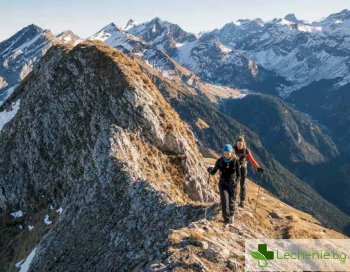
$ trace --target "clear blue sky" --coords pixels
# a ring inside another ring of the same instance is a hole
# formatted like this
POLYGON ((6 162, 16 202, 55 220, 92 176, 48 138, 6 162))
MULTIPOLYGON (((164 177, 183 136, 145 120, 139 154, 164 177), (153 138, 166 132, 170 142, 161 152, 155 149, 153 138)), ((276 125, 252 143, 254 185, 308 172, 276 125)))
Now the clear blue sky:
POLYGON ((54 34, 69 29, 83 38, 90 36, 109 23, 113 22, 120 26, 124 26, 128 19, 132 18, 139 22, 147 21, 157 16, 164 20, 170 21, 178 24, 184 29, 191 32, 205 31, 223 26, 225 23, 242 18, 255 18, 259 17, 265 20, 284 17, 287 13, 295 13, 298 18, 313 21, 350 7, 350 0, 334 0, 330 1, 322 0, 173 0, 99 0, 0 0, 0 41, 6 39, 25 26, 33 23, 43 28, 50 29, 54 34))

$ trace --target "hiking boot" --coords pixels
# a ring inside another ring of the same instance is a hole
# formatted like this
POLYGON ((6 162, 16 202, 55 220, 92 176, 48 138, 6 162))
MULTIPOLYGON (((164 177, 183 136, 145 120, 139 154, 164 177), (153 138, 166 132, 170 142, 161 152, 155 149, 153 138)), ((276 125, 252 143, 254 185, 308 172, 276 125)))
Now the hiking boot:
POLYGON ((239 207, 244 208, 244 201, 240 201, 239 207))

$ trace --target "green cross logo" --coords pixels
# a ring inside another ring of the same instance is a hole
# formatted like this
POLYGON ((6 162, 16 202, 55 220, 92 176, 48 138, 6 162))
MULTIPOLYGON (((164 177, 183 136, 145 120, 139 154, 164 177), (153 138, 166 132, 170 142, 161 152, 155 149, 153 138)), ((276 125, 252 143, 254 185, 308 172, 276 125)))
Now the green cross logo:
POLYGON ((250 254, 254 259, 258 260, 258 266, 261 267, 266 267, 267 265, 267 260, 271 260, 274 259, 274 252, 272 251, 267 251, 267 245, 265 244, 259 244, 258 247, 258 251, 251 251, 250 254))

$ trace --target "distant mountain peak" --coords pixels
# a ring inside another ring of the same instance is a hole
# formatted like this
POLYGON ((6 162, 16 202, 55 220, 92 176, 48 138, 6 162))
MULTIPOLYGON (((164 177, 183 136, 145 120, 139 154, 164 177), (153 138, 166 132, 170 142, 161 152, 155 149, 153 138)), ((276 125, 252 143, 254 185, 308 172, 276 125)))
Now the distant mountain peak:
POLYGON ((154 18, 149 22, 162 22, 162 21, 160 17, 156 17, 154 18))
POLYGON ((109 31, 119 30, 119 27, 112 22, 111 23, 104 27, 102 30, 109 31))
POLYGON ((76 43, 82 40, 81 39, 81 38, 73 32, 70 30, 66 30, 57 35, 57 39, 62 41, 65 42, 69 42, 76 43))
POLYGON ((289 13, 291 14, 287 14, 284 18, 284 19, 289 21, 291 22, 298 23, 299 21, 296 17, 294 13, 289 13))
POLYGON ((350 14, 350 10, 346 9, 344 9, 340 12, 335 14, 350 14))
POLYGON ((332 14, 327 17, 320 22, 325 21, 329 21, 338 20, 336 19, 341 20, 349 20, 350 18, 350 10, 346 9, 343 9, 343 10, 337 13, 332 14))
POLYGON ((117 33, 123 31, 123 30, 118 27, 112 22, 104 27, 91 37, 89 38, 93 40, 95 40, 93 39, 104 41, 108 39, 110 37, 115 33, 117 33))
POLYGON ((20 35, 24 34, 26 35, 33 36, 33 37, 39 34, 39 33, 43 33, 43 32, 47 31, 38 26, 34 24, 31 24, 24 27, 17 32, 11 37, 9 38, 16 37, 16 35, 20 35))
POLYGON ((234 25, 239 26, 253 24, 258 24, 262 26, 265 22, 260 18, 255 18, 257 19, 239 19, 237 20, 232 22, 234 25))
POLYGON ((134 20, 133 19, 129 19, 127 23, 123 29, 123 30, 127 30, 131 28, 136 26, 137 25, 139 24, 134 20))
POLYGON ((22 29, 23 30, 36 30, 42 32, 43 30, 42 28, 34 24, 31 24, 27 26, 22 29))

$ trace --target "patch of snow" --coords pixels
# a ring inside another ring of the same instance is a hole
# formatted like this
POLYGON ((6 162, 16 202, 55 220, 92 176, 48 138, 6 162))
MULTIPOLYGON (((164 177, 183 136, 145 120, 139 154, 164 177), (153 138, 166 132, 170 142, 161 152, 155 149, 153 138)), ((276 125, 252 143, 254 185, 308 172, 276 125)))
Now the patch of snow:
POLYGON ((155 33, 156 32, 156 28, 155 24, 153 24, 152 29, 152 33, 155 33))
POLYGON ((0 97, 0 106, 2 105, 13 92, 15 88, 17 85, 14 86, 9 88, 5 90, 3 94, 1 96, 3 97, 0 97))
POLYGON ((224 46, 221 44, 219 44, 219 46, 220 50, 224 53, 229 53, 233 50, 229 48, 224 46))
POLYGON ((20 99, 16 100, 18 101, 12 103, 12 110, 8 111, 5 110, 5 111, 0 112, 0 133, 5 124, 12 120, 16 114, 20 106, 20 99))
POLYGON ((281 19, 281 20, 278 24, 283 26, 287 26, 291 28, 292 26, 296 26, 297 30, 304 32, 312 32, 321 31, 322 29, 322 27, 315 27, 310 25, 304 24, 296 24, 296 23, 285 19, 281 19))
POLYGON ((115 48, 119 47, 123 47, 125 49, 129 51, 133 51, 136 47, 131 43, 135 42, 139 42, 143 44, 144 42, 139 38, 121 29, 118 29, 115 25, 112 26, 108 26, 103 29, 89 38, 91 40, 100 40, 111 46, 115 48), (113 30, 112 28, 114 26, 113 30))
POLYGON ((28 226, 28 230, 31 231, 34 227, 35 226, 29 225, 28 226))
POLYGON ((306 25, 298 24, 297 26, 299 31, 304 32, 316 32, 320 31, 318 32, 322 31, 322 27, 315 27, 306 25))
POLYGON ((143 58, 144 53, 142 52, 137 52, 133 54, 141 58, 142 56, 143 58))
POLYGON ((196 41, 192 41, 194 42, 188 42, 184 43, 181 47, 178 47, 176 61, 180 64, 186 66, 190 69, 194 68, 196 66, 196 62, 192 59, 191 54, 191 52, 193 48, 196 44, 196 41))
POLYGON ((285 19, 281 19, 281 21, 277 24, 283 25, 290 26, 296 23, 289 21, 285 19))
POLYGON ((16 263, 15 266, 18 268, 20 268, 19 272, 27 272, 29 269, 31 263, 35 255, 36 249, 35 247, 27 257, 26 259, 22 260, 21 261, 16 263))
POLYGON ((56 210, 57 213, 62 214, 63 210, 61 206, 60 208, 56 210))
POLYGON ((343 22, 343 20, 337 20, 333 23, 338 24, 342 24, 343 22))
POLYGON ((12 52, 20 51, 24 52, 26 48, 30 47, 33 44, 41 37, 42 37, 42 35, 44 34, 40 33, 38 34, 32 39, 26 42, 20 46, 12 50, 11 51, 11 52, 4 56, 4 58, 8 57, 12 52))
POLYGON ((23 217, 24 214, 22 210, 21 210, 14 212, 10 213, 11 216, 15 218, 18 218, 23 217))
POLYGON ((44 219, 44 223, 47 225, 53 224, 51 223, 53 222, 49 220, 49 216, 50 215, 46 214, 44 219))
POLYGON ((232 99, 241 99, 248 95, 249 94, 242 93, 237 95, 231 96, 229 97, 232 99))
POLYGON ((88 39, 94 40, 98 40, 105 41, 109 38, 115 33, 119 32, 119 30, 117 26, 113 23, 110 23, 88 39))
POLYGON ((250 94, 254 92, 250 90, 245 88, 246 89, 240 89, 240 93, 241 92, 245 94, 250 94))
MULTIPOLYGON (((309 84, 313 81, 324 79, 332 79, 338 77, 344 77, 348 73, 346 56, 335 56, 324 50, 318 52, 314 52, 300 59, 300 52, 298 48, 295 48, 286 55, 271 48, 267 49, 267 50, 251 52, 249 55, 254 61, 262 66, 266 69, 275 71, 278 74, 284 77, 288 80, 295 83, 292 89, 298 89, 309 84), (316 65, 310 66, 310 60, 317 60, 317 63, 322 63, 322 66, 316 65)), ((284 89, 283 92, 289 92, 293 90, 284 89)))

